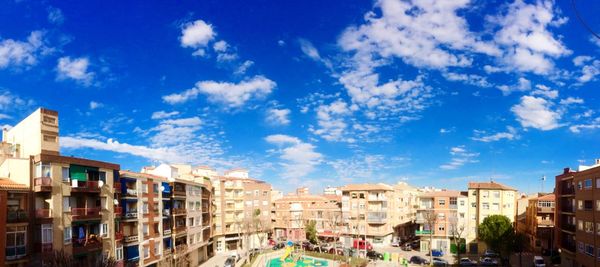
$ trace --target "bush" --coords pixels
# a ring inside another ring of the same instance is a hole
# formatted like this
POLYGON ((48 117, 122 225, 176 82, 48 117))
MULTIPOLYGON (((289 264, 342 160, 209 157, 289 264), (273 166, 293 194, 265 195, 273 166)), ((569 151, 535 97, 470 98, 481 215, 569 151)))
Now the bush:
POLYGON ((349 259, 351 259, 350 265, 346 265, 348 266, 355 267, 362 267, 367 266, 368 262, 368 260, 362 258, 343 256, 325 253, 311 252, 306 251, 305 255, 312 257, 320 258, 324 259, 340 261, 344 262, 348 262, 349 259))

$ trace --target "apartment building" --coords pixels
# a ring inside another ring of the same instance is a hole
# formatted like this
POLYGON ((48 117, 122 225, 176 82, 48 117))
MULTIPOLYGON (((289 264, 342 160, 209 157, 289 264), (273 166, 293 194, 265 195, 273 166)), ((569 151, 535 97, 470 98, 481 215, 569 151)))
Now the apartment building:
POLYGON ((269 232, 271 227, 271 192, 272 188, 270 184, 249 177, 248 171, 243 169, 236 169, 225 172, 223 176, 216 176, 212 177, 212 183, 214 190, 214 199, 215 209, 213 238, 216 243, 216 251, 220 252, 236 250, 243 250, 265 246, 267 241, 267 232, 269 232))
POLYGON ((600 162, 598 159, 593 166, 579 166, 577 171, 567 168, 564 169, 562 174, 556 176, 555 183, 555 192, 556 196, 555 203, 556 208, 555 227, 555 245, 558 247, 561 254, 561 266, 596 266, 600 264, 600 220, 595 218, 600 210, 600 162))
POLYGON ((5 178, 0 178, 0 247, 5 248, 0 250, 0 266, 13 267, 29 266, 32 248, 28 233, 30 229, 30 188, 24 184, 20 184, 5 178))
POLYGON ((468 251, 472 253, 482 253, 486 248, 485 243, 477 240, 477 225, 481 224, 485 218, 491 215, 503 215, 509 218, 512 223, 515 223, 516 214, 517 190, 499 183, 491 181, 492 182, 470 182, 468 185, 469 218, 466 239, 468 246, 468 251))
POLYGON ((448 190, 439 190, 437 191, 429 191, 423 192, 418 196, 419 201, 416 218, 416 222, 419 228, 415 232, 416 236, 420 236, 420 250, 424 252, 428 252, 430 248, 444 251, 449 254, 453 238, 464 237, 469 226, 468 221, 468 200, 467 193, 458 191, 448 190))
POLYGON ((32 246, 33 253, 30 264, 39 264, 46 253, 51 253, 55 250, 62 250, 77 260, 90 265, 100 261, 104 257, 113 257, 122 264, 116 249, 114 222, 114 180, 118 173, 120 166, 116 164, 81 158, 60 155, 59 136, 59 121, 58 112, 43 108, 39 108, 12 128, 3 132, 3 146, 10 146, 9 151, 3 150, 2 161, 0 165, 0 177, 6 177, 18 183, 27 185, 33 191, 30 206, 32 218, 29 226, 27 239, 32 246))
POLYGON ((528 246, 531 250, 539 253, 543 250, 549 250, 554 249, 553 240, 554 242, 554 224, 555 202, 555 194, 542 194, 541 196, 535 197, 529 199, 529 204, 526 211, 526 225, 524 233, 528 238, 529 242, 528 246))
POLYGON ((343 222, 345 225, 342 230, 342 235, 340 239, 347 246, 351 246, 354 239, 365 239, 370 242, 375 246, 381 246, 390 244, 393 238, 394 228, 397 224, 396 208, 394 194, 394 188, 385 184, 380 183, 378 184, 350 184, 342 187, 342 210, 343 222))
POLYGON ((394 233, 395 241, 399 241, 406 240, 413 236, 418 227, 418 225, 414 222, 416 221, 417 209, 419 205, 418 199, 420 192, 418 189, 411 186, 404 182, 399 182, 393 186, 394 190, 394 195, 397 204, 396 209, 397 223, 394 227, 394 233))
POLYGON ((190 165, 180 164, 162 164, 155 167, 147 167, 143 168, 142 172, 165 177, 168 182, 170 200, 163 202, 170 210, 170 219, 165 219, 164 222, 168 222, 171 230, 171 238, 168 245, 174 248, 172 254, 173 261, 176 266, 195 266, 205 262, 208 258, 212 257, 214 253, 212 237, 212 220, 211 216, 212 208, 212 187, 208 178, 202 168, 194 168, 190 165))
POLYGON ((319 239, 336 239, 339 235, 340 227, 342 223, 341 209, 336 203, 329 198, 322 196, 303 194, 298 194, 294 195, 287 195, 273 202, 274 212, 273 238, 282 241, 288 240, 297 241, 301 241, 306 240, 306 224, 314 220, 319 239))

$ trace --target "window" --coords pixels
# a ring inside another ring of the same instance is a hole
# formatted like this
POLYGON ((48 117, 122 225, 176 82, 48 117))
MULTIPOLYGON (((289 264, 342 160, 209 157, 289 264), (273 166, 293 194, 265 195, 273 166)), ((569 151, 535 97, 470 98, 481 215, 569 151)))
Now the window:
POLYGON ((359 203, 359 208, 360 210, 365 209, 365 205, 361 203, 360 205, 359 203))
POLYGON ((268 191, 263 191, 263 197, 267 197, 268 195, 268 191))
POLYGON ((53 240, 53 233, 52 224, 44 224, 41 226, 42 236, 42 244, 52 244, 53 240))
POLYGON ((142 193, 148 193, 148 184, 146 183, 142 183, 142 193))
POLYGON ((465 201, 464 200, 460 200, 460 206, 464 206, 465 205, 465 201))
POLYGON ((445 214, 443 213, 438 213, 438 217, 437 215, 438 219, 444 220, 442 219, 445 219, 445 214))
POLYGON ((39 177, 52 177, 51 166, 50 164, 46 163, 38 163, 36 166, 36 176, 39 177))
POLYGON ((592 179, 586 179, 584 182, 584 188, 587 189, 593 188, 592 187, 592 179))
POLYGON ((159 188, 157 183, 153 183, 153 192, 155 193, 159 193, 159 188))
POLYGON ((594 231, 593 222, 584 222, 584 228, 585 232, 589 233, 593 233, 594 231))
POLYGON ((100 231, 99 235, 102 237, 108 237, 109 234, 108 225, 109 224, 103 223, 101 224, 100 225, 100 231))
POLYGON ((56 142, 57 136, 53 135, 43 135, 43 140, 47 142, 56 142))
POLYGON ((144 236, 148 236, 149 234, 149 227, 148 223, 143 223, 143 234, 144 236))
POLYGON ((445 206, 445 199, 439 199, 438 201, 438 205, 443 206, 445 206))
POLYGON ((63 182, 70 182, 69 167, 62 167, 62 178, 63 182))
POLYGON ((159 243, 155 243, 154 248, 154 255, 160 255, 160 245, 159 243))
POLYGON ((189 226, 192 227, 194 226, 194 218, 189 218, 189 226))
POLYGON ((578 200, 578 209, 581 210, 583 209, 583 201, 582 200, 578 200))
POLYGON ((472 202, 471 205, 471 207, 476 208, 477 206, 478 205, 474 202, 472 202))
POLYGON ((144 259, 146 259, 150 257, 149 252, 149 247, 147 246, 145 246, 143 250, 144 250, 144 259))
POLYGON ((593 209, 593 202, 590 200, 585 200, 584 203, 584 209, 588 211, 594 210, 593 209))
POLYGON ((578 230, 583 230, 583 222, 582 220, 578 220, 577 226, 578 230))
POLYGON ((64 237, 64 244, 70 244, 72 241, 72 227, 70 226, 65 226, 64 229, 63 233, 64 237))
POLYGON ((264 200, 263 199, 262 204, 263 206, 267 206, 268 205, 268 201, 264 200))
POLYGON ((499 203, 492 203, 492 210, 498 211, 499 209, 499 203))
POLYGON ((251 205, 252 207, 252 202, 253 201, 250 200, 246 201, 246 206, 250 207, 251 205))
POLYGON ((489 196, 489 191, 483 191, 482 194, 483 199, 484 198, 488 198, 489 196))
POLYGON ((489 208, 489 203, 485 202, 483 203, 482 204, 482 208, 486 210, 490 209, 489 208))
POLYGON ((6 259, 16 259, 25 256, 26 248, 25 250, 26 242, 26 238, 27 226, 18 226, 16 227, 7 227, 6 234, 6 259))
POLYGON ((71 210, 71 204, 70 197, 63 197, 63 212, 70 212, 71 210))
POLYGON ((585 247, 585 253, 590 256, 593 256, 594 254, 594 247, 592 245, 586 244, 585 247))
POLYGON ((584 249, 584 243, 580 241, 578 241, 578 251, 583 253, 584 249))
POLYGON ((259 195, 259 190, 255 190, 254 192, 254 196, 258 197, 259 195))
POLYGON ((498 191, 493 191, 493 195, 495 198, 499 198, 500 196, 500 192, 498 191))
POLYGON ((459 217, 462 219, 466 218, 465 217, 465 213, 459 213, 459 217))
POLYGON ((118 247, 116 248, 115 257, 116 261, 119 261, 123 259, 123 247, 121 246, 122 247, 118 247))
POLYGON ((98 177, 99 180, 104 182, 105 185, 106 183, 106 172, 102 171, 98 172, 99 176, 98 177))
POLYGON ((600 188, 600 178, 596 178, 596 188, 600 188))
POLYGON ((194 202, 188 202, 188 209, 192 210, 193 212, 195 209, 195 207, 194 202))
POLYGON ((457 198, 451 197, 449 203, 449 205, 453 205, 456 206, 457 204, 457 198))
POLYGON ((53 124, 53 125, 56 124, 56 118, 48 116, 43 116, 43 121, 44 123, 53 124))
POLYGON ((582 183, 580 180, 577 185, 578 190, 581 190, 582 188, 582 183))
POLYGON ((145 214, 147 214, 149 211, 148 203, 147 202, 143 202, 142 207, 142 212, 145 214))
POLYGON ((441 231, 445 231, 445 227, 442 225, 438 227, 438 230, 441 231))

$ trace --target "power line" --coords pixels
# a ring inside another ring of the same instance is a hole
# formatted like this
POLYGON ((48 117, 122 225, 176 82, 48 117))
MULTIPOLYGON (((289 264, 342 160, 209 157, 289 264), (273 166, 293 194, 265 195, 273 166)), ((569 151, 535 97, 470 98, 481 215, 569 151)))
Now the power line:
POLYGON ((589 32, 595 37, 600 40, 600 35, 594 32, 589 26, 583 19, 580 15, 579 11, 577 9, 575 4, 575 0, 571 0, 572 7, 576 15, 576 16, 580 22, 588 32, 589 32))

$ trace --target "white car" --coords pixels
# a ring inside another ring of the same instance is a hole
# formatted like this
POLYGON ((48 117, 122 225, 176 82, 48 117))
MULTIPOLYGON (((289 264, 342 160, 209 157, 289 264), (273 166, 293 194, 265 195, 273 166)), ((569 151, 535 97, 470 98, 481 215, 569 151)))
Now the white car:
POLYGON ((533 263, 535 267, 545 267, 546 265, 544 259, 540 256, 534 256, 533 263))

